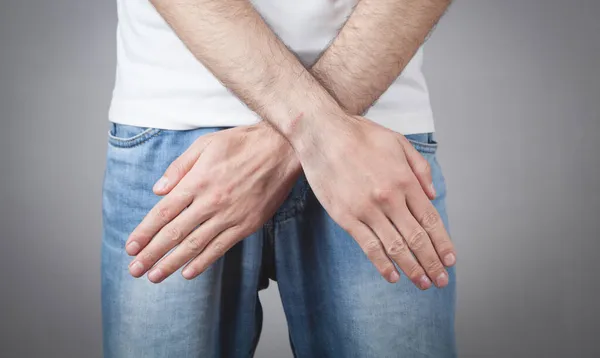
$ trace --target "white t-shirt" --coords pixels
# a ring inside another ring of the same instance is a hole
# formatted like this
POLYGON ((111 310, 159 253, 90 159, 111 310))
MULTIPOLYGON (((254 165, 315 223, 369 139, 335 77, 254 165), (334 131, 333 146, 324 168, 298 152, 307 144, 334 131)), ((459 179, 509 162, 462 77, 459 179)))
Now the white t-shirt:
MULTIPOLYGON (((215 78, 192 54, 158 13, 148 0, 117 0, 119 22, 117 32, 117 63, 116 80, 109 115, 112 122, 145 127, 179 130, 207 127, 233 126, 254 124, 261 119, 215 78)), ((253 4, 280 39, 295 53, 305 66, 310 67, 336 36, 358 0, 252 0, 253 4)), ((405 134, 430 132, 434 130, 433 119, 427 86, 421 69, 423 56, 421 48, 398 78, 365 115, 369 119, 398 132, 405 134)))

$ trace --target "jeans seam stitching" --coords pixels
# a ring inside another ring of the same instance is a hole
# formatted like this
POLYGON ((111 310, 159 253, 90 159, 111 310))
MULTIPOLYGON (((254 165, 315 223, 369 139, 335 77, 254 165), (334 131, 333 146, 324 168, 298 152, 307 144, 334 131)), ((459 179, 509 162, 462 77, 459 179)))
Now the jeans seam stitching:
POLYGON ((307 180, 304 177, 303 182, 304 187, 302 189, 301 193, 293 198, 294 203, 292 208, 286 210, 275 214, 274 219, 274 223, 279 224, 285 222, 285 221, 294 217, 301 211, 303 210, 306 203, 305 197, 308 192, 310 188, 307 180))
POLYGON ((122 139, 115 137, 110 134, 108 138, 110 144, 115 147, 122 148, 133 148, 141 145, 145 143, 154 137, 158 136, 162 133, 162 129, 155 129, 155 131, 152 131, 141 134, 138 138, 137 136, 129 139, 122 139))
POLYGON ((407 138, 408 141, 419 151, 421 151, 427 153, 435 153, 438 148, 438 144, 417 142, 413 140, 407 138))

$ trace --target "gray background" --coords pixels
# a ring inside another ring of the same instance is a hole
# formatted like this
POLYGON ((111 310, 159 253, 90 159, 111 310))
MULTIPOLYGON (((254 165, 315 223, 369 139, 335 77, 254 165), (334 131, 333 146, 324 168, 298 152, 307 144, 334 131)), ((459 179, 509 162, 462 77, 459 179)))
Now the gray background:
MULTIPOLYGON (((600 212, 599 188, 600 143, 597 139, 600 128, 600 2, 596 0, 457 0, 430 40, 426 50, 426 70, 436 115, 441 162, 448 180, 451 229, 459 250, 457 330, 461 357, 600 357, 597 338, 600 316, 597 297, 600 212)), ((114 1, 44 0, 3 0, 0 4, 0 178, 0 357, 101 357, 99 284, 100 202, 105 150, 107 110, 114 78, 116 11, 114 1)), ((290 357, 285 322, 274 284, 260 295, 266 308, 264 331, 256 357, 290 357)))

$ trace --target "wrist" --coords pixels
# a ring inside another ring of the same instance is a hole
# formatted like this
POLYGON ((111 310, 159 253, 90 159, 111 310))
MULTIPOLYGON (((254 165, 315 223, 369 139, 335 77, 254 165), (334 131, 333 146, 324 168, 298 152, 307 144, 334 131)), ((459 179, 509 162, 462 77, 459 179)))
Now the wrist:
POLYGON ((287 138, 300 161, 301 161, 317 153, 322 152, 329 141, 340 133, 346 131, 345 129, 352 117, 340 110, 324 111, 308 115, 301 118, 287 138))
POLYGON ((272 143, 269 147, 269 152, 274 154, 279 157, 281 161, 285 163, 284 177, 298 177, 302 170, 301 164, 296 153, 288 140, 266 120, 263 120, 253 126, 259 128, 262 132, 261 137, 265 140, 269 141, 272 143))
POLYGON ((335 106, 321 105, 304 108, 305 111, 300 112, 290 121, 290 125, 285 128, 284 136, 300 159, 304 156, 319 150, 325 142, 330 137, 341 128, 347 120, 347 115, 336 103, 335 106))
POLYGON ((271 105, 264 109, 263 117, 289 142, 296 152, 301 152, 310 144, 314 142, 315 136, 319 135, 324 129, 341 120, 347 115, 332 96, 305 70, 294 83, 290 83, 284 88, 273 91, 271 99, 268 101, 271 105))

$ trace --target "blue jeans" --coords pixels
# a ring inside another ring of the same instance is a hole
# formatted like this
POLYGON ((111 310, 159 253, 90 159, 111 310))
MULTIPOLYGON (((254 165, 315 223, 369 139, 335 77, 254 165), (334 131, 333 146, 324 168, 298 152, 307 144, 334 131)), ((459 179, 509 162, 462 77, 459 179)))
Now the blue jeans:
MULTIPOLYGON (((290 344, 296 357, 455 357, 454 311, 455 303, 455 270, 449 269, 449 285, 442 289, 418 290, 405 276, 396 284, 389 284, 382 278, 354 240, 334 222, 316 199, 304 176, 300 176, 289 196, 273 217, 258 231, 241 241, 198 278, 187 282, 178 272, 159 284, 152 284, 146 278, 134 279, 128 272, 129 257, 123 247, 128 236, 160 198, 152 193, 152 187, 171 163, 200 136, 225 128, 202 128, 185 132, 111 124, 108 140, 107 159, 103 190, 102 296, 104 351, 106 357, 148 358, 153 357, 252 357, 261 332, 262 312, 258 291, 267 287, 270 279, 277 280, 288 324, 290 344)), ((406 136, 430 163, 437 197, 434 202, 447 227, 444 178, 435 156, 437 145, 431 133, 406 136)))

